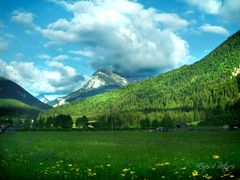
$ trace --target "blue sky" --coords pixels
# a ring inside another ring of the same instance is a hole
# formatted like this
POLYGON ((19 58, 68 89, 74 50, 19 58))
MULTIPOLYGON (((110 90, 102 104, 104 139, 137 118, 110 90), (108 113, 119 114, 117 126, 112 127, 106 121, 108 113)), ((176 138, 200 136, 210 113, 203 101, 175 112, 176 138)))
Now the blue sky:
POLYGON ((140 76, 150 76, 159 74, 181 66, 185 64, 190 64, 201 59, 240 28, 240 0, 206 0, 202 1, 194 0, 137 0, 133 1, 123 0, 95 0, 89 1, 65 0, 41 0, 37 1, 21 0, 0 0, 0 75, 8 78, 16 82, 35 95, 41 93, 46 95, 50 98, 67 94, 80 88, 96 70, 101 69, 111 70, 127 77, 140 76))

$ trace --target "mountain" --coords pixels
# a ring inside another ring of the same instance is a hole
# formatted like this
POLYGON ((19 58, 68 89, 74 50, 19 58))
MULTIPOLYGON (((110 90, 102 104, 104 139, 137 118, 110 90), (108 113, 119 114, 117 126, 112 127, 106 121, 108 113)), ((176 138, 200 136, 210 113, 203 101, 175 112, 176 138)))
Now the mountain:
POLYGON ((62 105, 81 99, 97 95, 107 91, 110 91, 128 85, 128 81, 124 78, 117 74, 109 71, 101 71, 99 70, 92 75, 88 81, 83 87, 76 91, 62 98, 58 98, 55 100, 48 103, 48 104, 53 106, 54 107, 61 105, 62 105))
POLYGON ((35 97, 40 100, 42 102, 46 104, 48 104, 49 100, 42 94, 40 94, 37 96, 35 97))
POLYGON ((160 122, 167 120, 173 122, 183 122, 191 124, 214 125, 223 125, 229 123, 240 123, 240 110, 239 112, 240 99, 240 31, 238 31, 213 51, 201 60, 191 65, 187 65, 141 82, 136 84, 132 84, 116 90, 91 97, 79 100, 69 104, 55 108, 45 112, 41 113, 42 117, 52 116, 56 114, 69 114, 75 119, 85 115, 91 120, 95 120, 99 126, 109 127, 109 119, 110 103, 112 112, 111 119, 114 119, 114 127, 120 127, 123 125, 132 128, 136 128, 140 127, 143 121, 160 122))
POLYGON ((51 108, 47 105, 43 103, 33 96, 20 86, 12 81, 2 77, 0 77, 0 99, 12 99, 17 100, 21 102, 26 104, 26 105, 34 107, 38 109, 47 109, 51 108))

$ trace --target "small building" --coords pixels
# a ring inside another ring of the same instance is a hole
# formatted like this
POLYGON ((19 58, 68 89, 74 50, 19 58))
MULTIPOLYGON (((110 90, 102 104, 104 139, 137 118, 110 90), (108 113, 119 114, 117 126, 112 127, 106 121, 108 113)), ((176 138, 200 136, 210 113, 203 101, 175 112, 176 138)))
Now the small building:
POLYGON ((186 123, 182 122, 178 122, 177 124, 176 122, 176 128, 179 129, 185 129, 187 127, 186 123))
POLYGON ((240 130, 240 122, 239 124, 235 123, 236 124, 229 124, 229 129, 232 130, 240 130))
POLYGON ((13 127, 13 123, 11 122, 0 122, 0 134, 5 133, 11 133, 15 132, 15 128, 13 127))
POLYGON ((157 127, 155 130, 155 132, 166 132, 168 130, 164 127, 157 127))

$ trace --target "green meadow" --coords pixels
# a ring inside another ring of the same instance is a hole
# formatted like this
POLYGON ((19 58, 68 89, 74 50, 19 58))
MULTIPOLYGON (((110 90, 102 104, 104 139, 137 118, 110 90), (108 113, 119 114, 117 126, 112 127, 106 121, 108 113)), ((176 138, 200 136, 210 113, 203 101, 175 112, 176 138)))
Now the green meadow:
POLYGON ((235 179, 240 178, 240 131, 195 131, 173 132, 163 132, 131 131, 120 131, 112 132, 108 131, 62 132, 50 131, 52 132, 18 132, 11 134, 4 134, 0 135, 0 179, 221 179, 235 179))

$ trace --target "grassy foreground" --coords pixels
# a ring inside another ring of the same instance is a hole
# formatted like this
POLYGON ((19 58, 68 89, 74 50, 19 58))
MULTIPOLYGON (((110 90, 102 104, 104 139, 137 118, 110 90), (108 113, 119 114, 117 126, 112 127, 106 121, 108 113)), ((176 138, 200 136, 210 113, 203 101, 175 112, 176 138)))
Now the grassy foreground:
POLYGON ((240 178, 240 132, 176 132, 154 133, 135 131, 127 131, 125 132, 18 132, 14 134, 4 134, 0 135, 0 179, 220 179, 235 179, 240 178))

